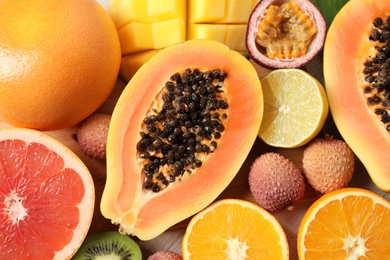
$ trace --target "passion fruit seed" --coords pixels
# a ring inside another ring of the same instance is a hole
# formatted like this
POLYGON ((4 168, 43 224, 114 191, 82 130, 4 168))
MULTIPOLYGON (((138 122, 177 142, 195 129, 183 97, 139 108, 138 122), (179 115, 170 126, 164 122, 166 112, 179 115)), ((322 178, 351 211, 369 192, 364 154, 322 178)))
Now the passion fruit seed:
POLYGON ((139 161, 142 166, 145 179, 144 188, 156 192, 163 190, 171 183, 182 179, 191 174, 204 163, 217 147, 225 129, 228 113, 228 103, 224 91, 224 81, 227 76, 226 72, 216 69, 209 71, 201 71, 197 69, 187 69, 183 72, 173 74, 151 105, 143 121, 140 134, 141 138, 137 144, 137 152, 139 161))
POLYGON ((317 30, 312 19, 303 11, 295 1, 289 1, 280 6, 276 5, 270 5, 265 15, 261 20, 258 26, 258 30, 256 34, 256 43, 265 48, 268 57, 272 59, 289 59, 299 57, 307 53, 307 47, 311 41, 317 30))
POLYGON ((364 80, 367 84, 363 88, 364 95, 367 101, 367 104, 373 109, 374 113, 380 117, 381 121, 385 126, 387 131, 390 131, 390 117, 389 113, 390 105, 390 16, 384 20, 378 16, 373 22, 373 27, 369 36, 369 40, 376 43, 374 55, 370 55, 365 62, 363 70, 364 80))

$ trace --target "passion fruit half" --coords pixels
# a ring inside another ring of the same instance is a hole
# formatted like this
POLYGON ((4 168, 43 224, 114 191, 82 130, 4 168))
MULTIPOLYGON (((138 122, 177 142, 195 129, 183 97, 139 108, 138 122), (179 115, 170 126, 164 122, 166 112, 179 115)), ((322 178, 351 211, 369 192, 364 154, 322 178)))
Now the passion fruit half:
POLYGON ((317 53, 321 51, 324 44, 327 26, 324 17, 319 9, 309 0, 262 0, 256 5, 249 18, 246 37, 246 44, 250 57, 257 63, 265 67, 273 69, 282 68, 296 68, 303 67, 315 57, 317 53))

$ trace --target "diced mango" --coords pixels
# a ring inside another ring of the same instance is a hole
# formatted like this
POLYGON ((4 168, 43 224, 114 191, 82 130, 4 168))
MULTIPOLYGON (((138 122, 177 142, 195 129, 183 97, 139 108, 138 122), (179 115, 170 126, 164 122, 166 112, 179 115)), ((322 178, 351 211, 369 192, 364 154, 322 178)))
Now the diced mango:
POLYGON ((210 39, 215 40, 221 42, 225 44, 230 48, 236 50, 240 52, 246 52, 245 37, 247 24, 228 24, 230 25, 224 24, 188 24, 188 32, 187 39, 210 39))
POLYGON ((162 49, 191 39, 210 39, 224 43, 230 48, 244 54, 246 53, 245 36, 246 32, 247 22, 252 11, 260 0, 110 0, 108 11, 112 18, 117 28, 121 44, 123 60, 122 67, 130 66, 127 68, 121 68, 121 74, 129 80, 131 76, 143 62, 149 59, 154 52, 152 50, 162 49), (131 59, 137 59, 133 62, 130 62, 131 59))
POLYGON ((188 23, 205 23, 232 24, 246 24, 252 11, 259 0, 218 0, 214 1, 206 0, 188 0, 188 23))
POLYGON ((225 16, 225 0, 217 0, 213 1, 207 0, 188 0, 188 23, 214 23, 221 19, 225 16))
POLYGON ((127 55, 122 57, 120 69, 119 73, 119 77, 126 82, 128 82, 131 78, 141 66, 145 63, 159 51, 160 50, 147 50, 149 51, 144 51, 137 53, 127 55))
POLYGON ((234 0, 226 0, 225 9, 225 13, 223 18, 217 21, 217 23, 238 24, 247 24, 250 15, 253 9, 253 5, 252 1, 234 0))
POLYGON ((184 22, 178 19, 170 20, 152 24, 152 33, 153 45, 153 49, 159 49, 183 42, 186 40, 185 30, 185 26, 184 22))
POLYGON ((228 47, 234 50, 241 52, 241 53, 246 52, 246 45, 245 40, 247 25, 245 24, 233 24, 227 26, 227 29, 225 43, 228 47))
POLYGON ((121 0, 116 6, 117 10, 118 8, 117 27, 118 29, 121 28, 134 21, 145 23, 149 23, 150 19, 147 14, 147 4, 146 0, 121 0))
POLYGON ((183 19, 183 21, 185 21, 187 14, 186 16, 186 11, 187 5, 186 0, 147 0, 147 13, 149 17, 153 18, 153 21, 157 22, 160 21, 164 21, 171 20, 177 18, 183 19))
POLYGON ((164 48, 182 42, 186 40, 186 14, 187 0, 111 0, 109 12, 117 28, 122 48, 122 54, 125 55, 146 50, 164 48))
POLYGON ((224 43, 227 29, 227 25, 223 24, 189 24, 188 27, 188 31, 187 38, 188 40, 195 39, 210 39, 218 41, 224 43))
POLYGON ((131 53, 152 49, 154 44, 153 41, 152 25, 148 24, 136 22, 131 22, 124 27, 118 30, 118 33, 121 45, 122 55, 126 55, 131 53))
POLYGON ((152 24, 152 23, 164 21, 173 19, 178 18, 185 20, 186 18, 186 0, 111 0, 118 3, 109 5, 109 10, 110 15, 116 17, 116 25, 118 29, 134 21, 143 23, 147 23, 152 24))

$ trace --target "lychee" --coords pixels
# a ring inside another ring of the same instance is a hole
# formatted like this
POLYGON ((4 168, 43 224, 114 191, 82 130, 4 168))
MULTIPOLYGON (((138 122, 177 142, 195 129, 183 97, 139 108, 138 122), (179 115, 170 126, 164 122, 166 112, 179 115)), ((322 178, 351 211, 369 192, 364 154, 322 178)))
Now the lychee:
POLYGON ((75 138, 79 145, 81 151, 90 158, 104 160, 106 157, 106 149, 108 130, 111 118, 111 115, 99 113, 97 113, 90 116, 78 124, 77 129, 77 133, 75 138))
POLYGON ((354 154, 347 144, 347 143, 341 140, 337 140, 330 136, 326 136, 325 138, 317 138, 305 148, 303 155, 302 163, 303 171, 310 185, 316 190, 324 194, 347 186, 353 176, 355 161, 354 154))
POLYGON ((251 167, 249 175, 249 181, 250 189, 255 199, 260 206, 271 212, 281 210, 292 204, 298 200, 304 195, 305 187, 304 178, 301 171, 293 162, 279 154, 273 152, 269 152, 262 155, 255 160, 251 167))
POLYGON ((172 251, 166 250, 161 250, 156 252, 147 258, 147 260, 182 260, 183 258, 178 254, 172 251))

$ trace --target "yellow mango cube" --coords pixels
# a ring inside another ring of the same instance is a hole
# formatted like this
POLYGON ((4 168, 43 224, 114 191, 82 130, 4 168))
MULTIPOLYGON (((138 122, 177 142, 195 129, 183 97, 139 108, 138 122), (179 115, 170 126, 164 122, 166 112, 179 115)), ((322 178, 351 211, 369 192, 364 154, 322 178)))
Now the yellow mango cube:
POLYGON ((159 49, 183 42, 184 42, 186 38, 185 31, 186 33, 185 26, 185 22, 179 19, 174 19, 170 20, 151 24, 152 29, 153 49, 159 49))
POLYGON ((127 55, 122 57, 121 62, 120 70, 119 73, 119 77, 126 82, 128 82, 131 78, 141 66, 145 63, 159 51, 160 50, 147 50, 149 51, 144 51, 132 54, 127 55))
POLYGON ((185 20, 186 18, 186 10, 187 4, 186 0, 114 0, 118 2, 111 4, 108 11, 115 19, 117 28, 121 28, 134 21, 144 23, 149 23, 149 24, 173 19, 178 18, 185 20))
POLYGON ((217 21, 217 23, 234 24, 246 24, 253 9, 253 4, 252 0, 248 1, 249 0, 226 0, 225 7, 225 13, 223 18, 217 21))
POLYGON ((192 39, 210 39, 218 41, 224 43, 227 29, 227 25, 221 24, 189 24, 188 26, 188 30, 187 39, 191 40, 192 39))
POLYGON ((187 5, 187 1, 185 0, 147 0, 147 14, 154 22, 165 21, 174 19, 178 18, 183 19, 184 22, 186 19, 187 5))
POLYGON ((259 1, 260 0, 217 0, 213 1, 207 0, 188 0, 188 17, 189 23, 213 23, 236 24, 246 24, 252 11, 259 1))
POLYGON ((246 52, 246 48, 245 39, 247 24, 190 24, 188 27, 188 32, 187 39, 210 39, 218 41, 225 44, 230 48, 238 51, 242 53, 246 52))
POLYGON ((124 27, 118 30, 118 33, 120 41, 122 51, 122 55, 124 55, 132 53, 146 50, 153 49, 153 40, 152 25, 148 24, 136 22, 131 22, 124 27))
POLYGON ((246 45, 245 40, 247 25, 245 24, 232 24, 227 26, 226 36, 225 41, 224 43, 230 48, 237 51, 241 52, 246 52, 246 45))
POLYGON ((117 18, 118 24, 117 28, 121 28, 134 21, 146 23, 150 23, 150 19, 147 15, 147 1, 145 0, 123 0, 119 2, 118 2, 116 6, 116 7, 119 11, 118 12, 118 16, 117 18))
POLYGON ((213 23, 221 19, 225 16, 225 0, 216 0, 212 1, 208 0, 188 0, 188 19, 190 23, 213 23))

